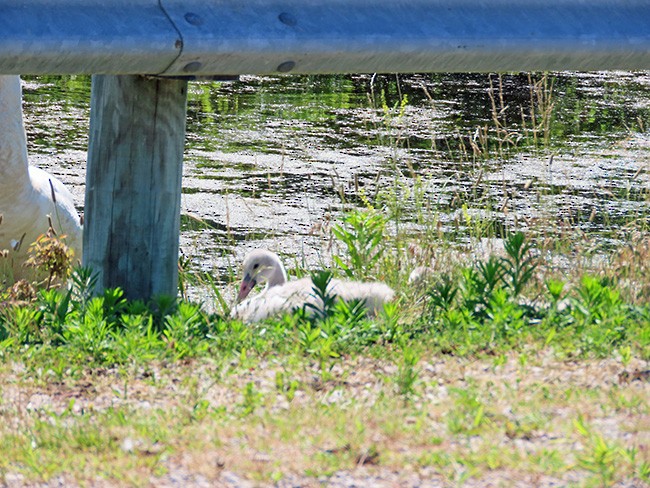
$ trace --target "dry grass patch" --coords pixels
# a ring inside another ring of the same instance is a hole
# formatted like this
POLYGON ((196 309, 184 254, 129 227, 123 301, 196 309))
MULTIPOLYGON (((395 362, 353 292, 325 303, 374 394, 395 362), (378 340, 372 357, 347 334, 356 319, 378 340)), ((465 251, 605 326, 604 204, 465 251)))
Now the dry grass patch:
POLYGON ((580 486, 639 486, 650 481, 648 379, 620 376, 623 371, 642 371, 648 364, 634 358, 624 367, 616 360, 559 361, 549 353, 472 360, 452 357, 424 357, 415 365, 417 376, 409 395, 401 393, 396 379, 401 366, 381 359, 362 357, 340 361, 324 376, 321 367, 300 358, 224 363, 207 360, 168 365, 158 364, 134 371, 95 370, 59 381, 49 381, 47 372, 26 372, 20 364, 6 365, 1 373, 2 389, 0 441, 4 455, 0 463, 0 470, 7 485, 42 484, 64 478, 67 485, 89 484, 265 486, 275 484, 314 486, 324 483, 337 486, 356 480, 359 485, 407 486, 463 484, 545 485, 574 483, 580 486))

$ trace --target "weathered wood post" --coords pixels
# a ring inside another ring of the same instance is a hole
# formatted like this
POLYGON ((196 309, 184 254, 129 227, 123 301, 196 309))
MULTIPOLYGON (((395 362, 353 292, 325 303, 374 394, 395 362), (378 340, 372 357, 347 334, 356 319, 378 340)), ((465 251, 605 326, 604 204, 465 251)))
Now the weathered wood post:
POLYGON ((86 182, 83 264, 99 272, 98 289, 121 286, 130 299, 146 299, 159 294, 176 295, 177 291, 182 163, 185 133, 187 81, 133 76, 94 75, 92 81, 90 136, 86 182))

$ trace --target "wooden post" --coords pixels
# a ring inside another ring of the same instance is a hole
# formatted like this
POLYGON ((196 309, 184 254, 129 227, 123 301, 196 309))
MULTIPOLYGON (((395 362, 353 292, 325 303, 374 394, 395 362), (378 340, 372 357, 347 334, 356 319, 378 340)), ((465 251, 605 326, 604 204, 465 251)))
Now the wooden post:
POLYGON ((94 75, 92 83, 90 137, 87 168, 83 246, 83 264, 99 272, 98 289, 121 286, 129 299, 147 299, 161 294, 176 296, 178 279, 178 259, 182 163, 185 129, 187 81, 133 76, 94 75))

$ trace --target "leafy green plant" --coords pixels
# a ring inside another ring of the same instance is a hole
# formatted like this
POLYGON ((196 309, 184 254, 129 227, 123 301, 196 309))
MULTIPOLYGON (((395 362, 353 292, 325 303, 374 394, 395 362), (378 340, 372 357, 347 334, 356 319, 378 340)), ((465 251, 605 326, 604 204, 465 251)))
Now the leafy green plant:
POLYGON ((500 342, 501 340, 510 338, 511 336, 519 334, 525 327, 524 312, 522 308, 512 300, 507 291, 503 289, 495 291, 489 304, 487 314, 488 321, 486 325, 491 331, 490 342, 500 342))
POLYGON ((513 297, 519 296, 525 287, 531 280, 537 265, 534 257, 530 252, 533 246, 531 242, 526 240, 523 232, 516 232, 504 240, 504 247, 507 257, 502 260, 503 266, 503 271, 505 284, 511 289, 513 297))
POLYGON ((576 289, 576 296, 572 302, 575 308, 576 315, 580 317, 585 323, 593 323, 601 321, 607 317, 617 313, 623 304, 618 291, 611 287, 609 280, 605 278, 599 279, 589 275, 585 275, 576 289))
POLYGON ((398 303, 394 302, 385 303, 380 315, 380 320, 378 324, 381 337, 385 342, 390 343, 397 341, 405 334, 404 328, 400 322, 400 307, 398 303))
POLYGON ((479 288, 481 294, 486 297, 489 297, 494 289, 500 285, 504 277, 505 273, 504 267, 501 261, 494 256, 490 256, 486 261, 480 261, 476 264, 477 276, 476 274, 477 281, 476 288, 479 288))
POLYGON ((430 306, 435 309, 439 309, 444 312, 449 310, 451 308, 455 301, 456 296, 459 290, 457 284, 453 281, 451 276, 447 274, 443 274, 434 284, 433 286, 427 293, 429 300, 430 306))
POLYGON ((77 267, 72 270, 68 289, 70 290, 71 298, 72 299, 77 302, 83 304, 89 301, 96 292, 97 285, 99 274, 88 267, 77 267))
POLYGON ((74 319, 62 330, 62 335, 65 342, 81 353, 90 357, 95 361, 100 363, 105 359, 110 350, 110 333, 113 325, 107 321, 104 315, 104 305, 102 297, 95 297, 89 301, 84 314, 76 315, 74 319))
POLYGON ((159 335, 157 334, 153 325, 153 319, 151 315, 135 315, 125 314, 121 316, 121 328, 116 330, 111 331, 111 338, 113 342, 112 352, 112 356, 118 364, 142 364, 152 360, 162 353, 164 344, 159 335))
POLYGON ((331 229, 334 235, 345 247, 347 252, 345 257, 333 256, 334 261, 344 272, 348 277, 364 279, 372 275, 384 251, 384 233, 386 225, 386 219, 381 213, 374 210, 355 210, 350 212, 345 216, 343 225, 336 225, 331 229))
POLYGON ((200 310, 196 305, 185 302, 180 302, 177 307, 175 313, 167 315, 164 320, 165 326, 162 332, 163 339, 167 344, 175 359, 179 359, 197 352, 197 348, 204 347, 207 345, 201 340, 205 335, 205 322, 200 310))
POLYGON ((39 343, 43 341, 42 333, 40 326, 43 314, 40 310, 28 307, 15 307, 8 311, 3 311, 4 318, 0 324, 0 340, 5 341, 10 340, 18 344, 28 344, 39 343))
POLYGON ((373 343, 379 340, 381 333, 378 327, 366 320, 366 310, 365 303, 361 300, 342 301, 330 289, 332 275, 330 271, 319 271, 312 274, 312 293, 314 300, 306 304, 300 309, 294 312, 299 342, 303 351, 317 356, 324 360, 334 357, 338 357, 340 351, 354 345, 373 343))
POLYGON ((312 293, 316 302, 309 302, 304 305, 307 315, 313 315, 316 321, 324 320, 332 314, 338 300, 336 295, 330 292, 330 284, 333 276, 331 271, 326 270, 322 270, 311 273, 312 287, 312 293))
POLYGON ((635 309, 626 307, 622 300, 618 291, 610 285, 609 280, 596 278, 585 274, 577 287, 571 301, 571 314, 574 320, 573 324, 580 336, 580 345, 585 349, 599 354, 621 345, 630 332, 629 321, 636 313, 635 309))
POLYGON ((345 325, 349 329, 353 329, 361 324, 365 317, 367 312, 365 302, 361 299, 357 299, 346 301, 340 300, 336 303, 335 312, 335 320, 340 323, 345 325))
POLYGON ((77 316, 79 313, 75 308, 72 299, 72 294, 70 290, 63 292, 53 289, 39 291, 38 298, 36 303, 42 314, 42 321, 38 321, 41 325, 42 330, 49 331, 49 336, 54 343, 58 343, 67 324, 72 318, 77 316))

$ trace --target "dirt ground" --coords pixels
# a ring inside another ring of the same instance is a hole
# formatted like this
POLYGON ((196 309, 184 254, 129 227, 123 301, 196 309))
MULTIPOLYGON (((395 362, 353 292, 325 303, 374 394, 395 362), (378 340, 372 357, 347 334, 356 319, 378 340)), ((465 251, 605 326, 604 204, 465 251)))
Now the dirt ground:
POLYGON ((271 358, 247 364, 206 360, 136 368, 130 371, 96 370, 58 378, 50 371, 29 371, 20 363, 6 364, 0 373, 3 459, 0 463, 3 486, 76 486, 295 487, 582 486, 644 487, 649 486, 650 434, 648 363, 634 358, 625 365, 615 360, 559 360, 549 353, 490 359, 428 358, 417 365, 417 378, 409 394, 399 391, 399 366, 376 358, 342 359, 325 375, 319 365, 271 358), (27 451, 41 456, 34 465, 27 462, 27 451), (96 432, 97 441, 85 439, 87 432, 96 432))

